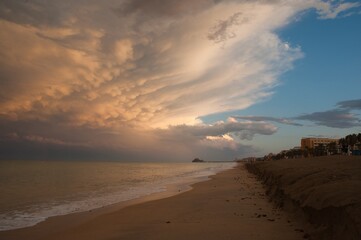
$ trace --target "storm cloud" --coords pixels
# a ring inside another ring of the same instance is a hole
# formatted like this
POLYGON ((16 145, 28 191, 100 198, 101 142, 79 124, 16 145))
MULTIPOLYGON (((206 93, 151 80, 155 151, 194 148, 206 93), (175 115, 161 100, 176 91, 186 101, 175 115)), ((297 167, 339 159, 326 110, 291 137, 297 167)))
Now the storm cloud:
POLYGON ((290 1, 286 4, 282 1, 219 1, 215 0, 185 1, 138 0, 130 1, 109 0, 105 1, 88 0, 70 1, 17 1, 5 0, 0 2, 0 91, 1 149, 4 154, 10 149, 31 149, 30 145, 42 152, 49 149, 49 159, 61 149, 68 149, 77 154, 111 153, 118 158, 140 158, 152 153, 154 158, 165 159, 172 149, 177 149, 182 157, 192 156, 196 153, 217 151, 216 156, 222 156, 222 151, 227 152, 227 157, 254 150, 241 141, 252 138, 254 134, 273 134, 276 130, 271 126, 257 121, 217 124, 206 126, 198 119, 204 115, 246 108, 272 95, 274 87, 279 83, 279 76, 292 68, 295 61, 303 56, 301 48, 282 41, 275 32, 292 21, 297 14, 308 9, 316 9, 322 18, 332 18, 355 7, 358 4, 334 3, 319 1, 290 1), (193 141, 188 142, 170 141, 184 135, 192 136, 193 141), (164 138, 169 140, 169 147, 164 145, 164 138))

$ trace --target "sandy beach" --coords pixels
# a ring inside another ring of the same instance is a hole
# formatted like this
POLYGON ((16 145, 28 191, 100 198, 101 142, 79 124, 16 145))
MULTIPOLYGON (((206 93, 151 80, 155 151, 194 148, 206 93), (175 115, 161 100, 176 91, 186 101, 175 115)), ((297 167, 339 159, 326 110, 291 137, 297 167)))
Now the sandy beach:
POLYGON ((0 239, 12 240, 29 239, 70 239, 78 240, 85 239, 169 239, 253 239, 257 240, 284 239, 303 239, 308 234, 292 218, 269 202, 262 184, 257 180, 255 176, 247 171, 242 163, 236 168, 222 172, 214 176, 208 181, 194 184, 192 190, 173 196, 166 193, 151 196, 147 199, 139 200, 126 207, 116 205, 106 209, 95 210, 91 212, 54 217, 32 227, 9 231, 0 232, 0 239))

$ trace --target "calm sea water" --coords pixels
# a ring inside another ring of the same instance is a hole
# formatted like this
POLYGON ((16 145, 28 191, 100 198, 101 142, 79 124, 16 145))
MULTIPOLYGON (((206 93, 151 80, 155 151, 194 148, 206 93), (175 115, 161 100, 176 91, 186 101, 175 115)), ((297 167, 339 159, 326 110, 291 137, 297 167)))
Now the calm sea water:
POLYGON ((188 163, 131 163, 109 162, 29 161, 0 161, 0 231, 31 226, 51 216, 61 215, 89 210, 141 197, 157 192, 165 191, 167 185, 177 184, 200 181, 208 176, 233 167, 235 163, 204 163, 200 164, 188 163))

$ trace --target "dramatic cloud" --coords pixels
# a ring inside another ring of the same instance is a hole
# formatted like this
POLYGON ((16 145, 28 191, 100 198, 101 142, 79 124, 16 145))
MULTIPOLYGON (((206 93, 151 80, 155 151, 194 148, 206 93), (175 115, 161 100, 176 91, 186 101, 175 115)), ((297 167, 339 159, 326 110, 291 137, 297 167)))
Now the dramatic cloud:
POLYGON ((288 125, 298 126, 302 126, 304 125, 295 122, 289 119, 283 118, 279 118, 263 116, 234 116, 234 118, 239 119, 254 121, 268 121, 275 122, 288 125))
POLYGON ((281 40, 275 32, 290 23, 297 14, 309 9, 316 9, 322 18, 334 18, 340 13, 348 13, 360 5, 355 3, 324 2, 319 0, 269 1, 202 0, 198 1, 153 0, 106 1, 90 0, 48 2, 43 0, 23 1, 2 0, 0 6, 0 119, 5 126, 1 128, 2 143, 6 145, 7 141, 39 144, 87 149, 113 149, 118 156, 126 158, 134 153, 162 151, 160 136, 177 138, 188 135, 199 140, 198 149, 178 142, 188 153, 211 149, 222 150, 215 142, 227 147, 232 142, 232 152, 253 150, 239 143, 240 139, 250 138, 255 134, 270 134, 276 130, 259 122, 215 124, 208 128, 196 119, 203 115, 245 108, 271 95, 281 74, 291 69, 295 61, 303 56, 301 49, 281 40), (238 137, 234 144, 230 138, 238 137))
MULTIPOLYGON (((202 156, 206 155, 209 159, 214 159, 211 154, 209 153, 218 154, 221 152, 228 153, 227 155, 228 159, 251 153, 255 151, 252 147, 245 145, 241 140, 251 140, 256 134, 265 135, 270 135, 275 133, 277 129, 274 125, 267 123, 263 123, 247 121, 239 122, 232 118, 229 118, 227 122, 216 122, 218 123, 208 125, 204 124, 192 125, 194 126, 184 125, 170 126, 166 129, 157 129, 154 133, 164 145, 175 144, 175 146, 183 146, 184 149, 192 149, 192 152, 197 153, 197 156, 202 156)), ((215 158, 215 159, 219 159, 219 157, 215 158)))
POLYGON ((167 131, 172 131, 178 134, 183 132, 183 135, 188 135, 204 137, 207 136, 221 136, 225 134, 234 133, 239 133, 243 131, 251 132, 252 135, 257 133, 261 134, 268 135, 275 133, 276 129, 273 125, 268 124, 264 123, 252 122, 239 122, 232 121, 225 123, 221 122, 213 125, 200 125, 188 126, 186 125, 170 126, 167 131))
POLYGON ((197 156, 213 160, 233 159, 244 154, 249 154, 255 151, 252 147, 240 142, 245 139, 250 140, 255 134, 268 135, 276 132, 276 127, 267 123, 239 122, 231 119, 227 122, 220 122, 210 125, 201 124, 192 126, 186 125, 170 126, 166 129, 157 129, 139 130, 127 128, 119 128, 108 131, 101 129, 92 129, 81 127, 63 126, 59 129, 59 123, 40 123, 36 121, 1 122, 0 132, 7 134, 0 136, 0 146, 7 150, 0 153, 1 158, 17 158, 21 159, 30 154, 35 154, 44 159, 53 158, 55 153, 55 158, 90 159, 114 159, 137 160, 141 159, 152 160, 162 159, 172 161, 189 160, 197 156))
POLYGON ((232 146, 229 148, 234 148, 237 142, 236 140, 252 139, 255 134, 267 135, 271 135, 277 131, 276 127, 268 123, 249 122, 238 122, 231 118, 227 123, 221 122, 211 125, 205 125, 205 124, 190 126, 185 125, 171 126, 167 129, 161 129, 157 130, 157 135, 164 139, 171 141, 171 139, 176 139, 182 142, 188 142, 191 140, 192 144, 197 141, 202 141, 202 143, 208 142, 215 146, 218 141, 223 147, 227 142, 232 146))

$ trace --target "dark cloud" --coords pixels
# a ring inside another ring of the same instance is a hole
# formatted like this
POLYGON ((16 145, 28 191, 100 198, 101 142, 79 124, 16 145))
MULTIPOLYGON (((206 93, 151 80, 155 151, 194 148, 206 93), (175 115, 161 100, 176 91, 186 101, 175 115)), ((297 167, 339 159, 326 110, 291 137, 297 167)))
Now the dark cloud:
POLYGON ((127 128, 119 128, 118 132, 108 128, 93 128, 85 126, 72 126, 61 122, 61 119, 54 118, 46 121, 32 120, 21 120, 17 121, 0 119, 0 159, 40 159, 51 160, 55 159, 68 160, 118 160, 123 161, 148 159, 152 161, 165 159, 163 155, 156 153, 146 158, 146 152, 150 153, 146 146, 147 142, 139 142, 139 138, 143 141, 147 138, 146 134, 141 133, 135 130, 127 128))
POLYGON ((245 145, 235 141, 231 138, 223 138, 222 135, 229 133, 241 138, 241 136, 259 134, 273 134, 275 130, 272 125, 267 124, 249 123, 245 124, 237 123, 219 123, 212 126, 172 126, 167 129, 157 129, 153 130, 135 129, 125 127, 116 129, 108 128, 93 128, 85 126, 71 126, 67 124, 63 124, 61 119, 54 118, 48 121, 28 120, 21 120, 15 121, 2 118, 0 122, 0 159, 43 159, 50 160, 54 159, 73 160, 94 160, 147 161, 187 161, 197 156, 210 160, 230 160, 236 157, 243 156, 255 151, 253 147, 245 145), (213 138, 206 138, 213 135, 213 138))
POLYGON ((0 18, 9 21, 21 24, 24 24, 36 26, 47 26, 45 25, 57 26, 61 24, 66 16, 72 8, 70 4, 61 4, 53 3, 48 1, 46 2, 40 0, 22 1, 18 1, 4 0, 0 2, 0 18))
POLYGON ((220 122, 222 123, 217 123, 213 125, 192 125, 194 126, 186 125, 171 126, 165 130, 160 130, 161 132, 165 132, 166 134, 192 136, 203 138, 209 136, 221 136, 225 134, 233 134, 231 133, 237 134, 238 132, 240 137, 242 132, 247 132, 247 135, 253 135, 257 134, 266 135, 271 135, 276 132, 277 128, 272 125, 267 123, 249 122, 225 122, 227 123, 220 122))
POLYGON ((122 15, 126 15, 134 13, 138 13, 143 16, 160 17, 173 17, 185 15, 197 12, 208 7, 220 2, 219 0, 196 0, 198 1, 190 0, 185 0, 181 1, 175 0, 151 0, 153 1, 145 0, 128 0, 116 11, 122 15))
POLYGON ((263 116, 233 116, 233 118, 246 120, 255 121, 268 121, 275 122, 288 125, 298 126, 302 126, 304 125, 295 122, 289 119, 285 118, 279 118, 263 116))
POLYGON ((336 104, 338 105, 336 106, 340 106, 338 107, 343 108, 355 110, 361 110, 361 99, 357 99, 355 100, 342 101, 336 104))
POLYGON ((336 104, 338 108, 332 110, 321 112, 316 112, 309 114, 305 114, 293 119, 303 120, 307 120, 316 123, 317 125, 321 125, 334 128, 347 128, 361 126, 361 120, 357 114, 350 112, 353 110, 361 110, 361 99, 352 100, 342 101, 336 104))
POLYGON ((177 149, 181 146, 194 156, 199 156, 210 160, 233 159, 237 157, 250 155, 257 151, 253 147, 240 142, 239 140, 251 140, 256 134, 263 135, 271 135, 275 133, 277 129, 275 126, 267 123, 247 122, 248 123, 242 122, 228 121, 230 122, 221 122, 211 125, 184 125, 170 126, 166 129, 158 129, 153 132, 162 146, 174 146, 170 148, 177 149))
POLYGON ((121 28, 129 23, 126 21, 116 21, 117 17, 113 10, 111 10, 120 5, 118 0, 109 0, 100 2, 97 0, 81 0, 73 1, 69 0, 59 1, 29 0, 11 1, 13 0, 2 0, 0 3, 0 19, 26 26, 33 26, 37 28, 63 28, 61 27, 76 28, 86 30, 90 27, 95 28, 107 29, 116 27, 121 28))
POLYGON ((305 120, 313 122, 319 125, 335 128, 348 128, 352 127, 361 126, 361 121, 357 116, 357 115, 352 113, 348 110, 344 109, 333 109, 335 110, 331 110, 322 112, 315 112, 310 114, 306 114, 299 116, 293 119, 301 120, 305 120))
POLYGON ((267 122, 267 121, 296 126, 303 126, 303 125, 292 120, 302 120, 309 121, 321 126, 325 126, 335 128, 349 128, 354 127, 361 126, 361 120, 358 115, 352 112, 352 110, 361 110, 361 99, 356 100, 352 100, 342 101, 337 103, 338 108, 322 112, 316 112, 308 114, 304 114, 297 117, 289 118, 278 118, 267 116, 233 116, 233 118, 254 121, 262 121, 267 122))

